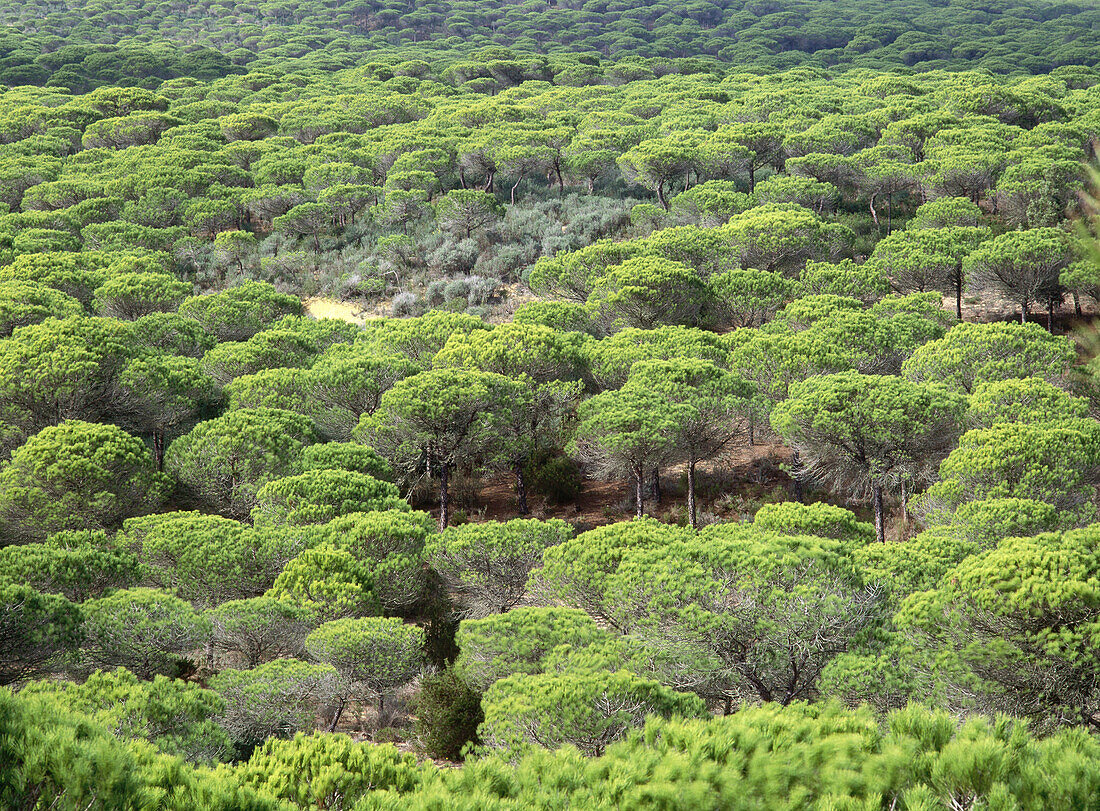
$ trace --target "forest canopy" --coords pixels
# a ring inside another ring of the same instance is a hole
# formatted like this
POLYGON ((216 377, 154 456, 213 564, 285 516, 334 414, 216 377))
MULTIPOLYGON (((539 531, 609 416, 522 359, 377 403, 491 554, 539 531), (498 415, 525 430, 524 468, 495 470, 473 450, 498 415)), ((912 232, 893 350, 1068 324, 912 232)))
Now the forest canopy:
POLYGON ((0 690, 0 806, 23 809, 482 809, 545 808, 1088 809, 1100 794, 1100 337, 1099 12, 1085 5, 940 2, 446 3, 97 3, 0 0, 0 690))

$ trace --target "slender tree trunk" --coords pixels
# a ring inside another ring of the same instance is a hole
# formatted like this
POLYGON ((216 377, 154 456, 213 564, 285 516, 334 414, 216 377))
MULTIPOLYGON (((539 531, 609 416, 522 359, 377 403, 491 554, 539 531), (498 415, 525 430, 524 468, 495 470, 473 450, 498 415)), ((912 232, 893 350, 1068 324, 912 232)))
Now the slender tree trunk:
POLYGON ((909 515, 907 503, 908 499, 908 494, 907 479, 903 476, 900 482, 900 495, 903 521, 907 524, 909 521, 909 515))
POLYGON ((692 529, 697 529, 697 513, 695 488, 696 484, 696 461, 693 459, 689 461, 687 469, 687 491, 689 524, 692 529))
POLYGON ((961 267, 956 269, 955 280, 955 293, 956 313, 957 317, 961 322, 962 318, 963 275, 961 267))
POLYGON ((513 468, 516 479, 516 489, 518 506, 518 510, 521 515, 527 515, 529 512, 524 467, 522 464, 518 462, 514 464, 513 468))
POLYGON ((511 192, 510 197, 511 203, 514 207, 516 199, 516 191, 520 183, 521 183, 525 176, 521 174, 514 184, 511 188, 511 192))
POLYGON ((385 711, 384 695, 379 694, 378 699, 378 723, 380 729, 383 725, 384 709, 385 711))
POLYGON ((756 443, 755 438, 755 424, 756 422, 755 415, 751 414, 750 413, 748 425, 748 441, 750 446, 755 446, 756 443))
POLYGON ((668 211, 669 209, 669 205, 665 198, 664 191, 664 182, 660 181, 656 189, 659 201, 665 210, 668 211))
POLYGON ((872 194, 869 200, 869 210, 876 228, 876 230, 881 231, 881 227, 874 205, 874 200, 876 195, 872 194))
POLYGON ((643 467, 639 466, 635 468, 634 476, 635 478, 635 489, 636 517, 641 519, 644 515, 644 472, 643 467))
POLYGON ((662 501, 662 495, 660 473, 658 467, 653 467, 651 474, 651 482, 650 487, 653 500, 659 505, 662 501))
POLYGON ((1021 304, 1020 318, 1020 322, 1022 325, 1027 323, 1028 307, 1029 303, 1027 299, 1024 299, 1021 304))
POLYGON ((329 733, 334 732, 345 708, 346 704, 346 697, 341 696, 338 701, 337 707, 328 728, 329 733))
POLYGON ((800 456, 798 450, 794 449, 792 452, 792 486, 794 499, 801 504, 804 500, 804 495, 800 472, 798 469, 800 464, 800 456))
POLYGON ((884 512, 883 507, 883 489, 881 483, 876 483, 873 487, 873 500, 875 520, 875 527, 877 540, 881 543, 885 542, 884 512))
POLYGON ((165 442, 165 435, 163 429, 157 428, 152 431, 152 441, 155 459, 158 471, 163 471, 164 464, 165 442))
POLYGON ((1078 318, 1082 317, 1082 311, 1079 294, 1076 290, 1072 293, 1073 298, 1075 315, 1078 318))
POLYGON ((1047 324, 1048 332, 1052 334, 1053 332, 1055 303, 1053 297, 1048 299, 1047 316, 1047 324))
POLYGON ((440 512, 439 523, 441 531, 447 528, 449 521, 449 472, 450 466, 443 462, 440 466, 440 512))
POLYGON ((750 162, 748 169, 749 176, 750 194, 754 191, 755 187, 755 166, 750 162))

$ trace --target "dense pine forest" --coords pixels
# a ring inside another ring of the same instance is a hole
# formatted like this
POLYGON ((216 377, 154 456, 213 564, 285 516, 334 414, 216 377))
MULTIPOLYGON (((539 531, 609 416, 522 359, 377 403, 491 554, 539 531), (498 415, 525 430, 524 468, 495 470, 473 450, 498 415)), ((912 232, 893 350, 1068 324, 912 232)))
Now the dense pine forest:
POLYGON ((0 0, 0 755, 0 808, 47 810, 776 809, 952 811, 1100 808, 1100 176, 1100 11, 1084 3, 842 0, 661 2, 115 2, 0 0))

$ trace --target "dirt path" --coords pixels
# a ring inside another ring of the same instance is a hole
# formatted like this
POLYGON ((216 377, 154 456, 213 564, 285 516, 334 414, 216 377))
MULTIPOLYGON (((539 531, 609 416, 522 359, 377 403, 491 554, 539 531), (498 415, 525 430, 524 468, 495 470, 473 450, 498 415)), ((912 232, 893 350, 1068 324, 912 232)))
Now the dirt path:
POLYGON ((317 297, 302 300, 308 314, 317 319, 332 319, 341 320, 361 326, 365 323, 362 309, 359 305, 328 298, 317 297))

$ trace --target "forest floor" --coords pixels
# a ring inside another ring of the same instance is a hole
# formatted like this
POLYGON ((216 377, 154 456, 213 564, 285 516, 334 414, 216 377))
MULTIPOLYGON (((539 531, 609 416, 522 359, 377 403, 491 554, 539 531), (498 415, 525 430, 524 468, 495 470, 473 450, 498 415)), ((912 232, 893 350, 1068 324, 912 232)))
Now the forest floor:
MULTIPOLYGON (((792 480, 783 467, 790 459, 790 451, 773 437, 753 445, 742 442, 718 459, 699 465, 697 469, 697 496, 701 523, 712 523, 716 520, 748 520, 763 503, 791 499, 792 480)), ((567 503, 556 504, 532 492, 528 498, 531 516, 539 519, 558 518, 568 521, 582 531, 633 517, 635 510, 631 483, 622 481, 607 481, 583 477, 579 498, 567 503)), ((514 477, 507 472, 482 480, 476 501, 470 504, 469 517, 476 520, 509 520, 517 515, 514 477)), ((646 502, 646 512, 666 522, 687 524, 686 473, 683 465, 662 468, 661 499, 646 502)))

